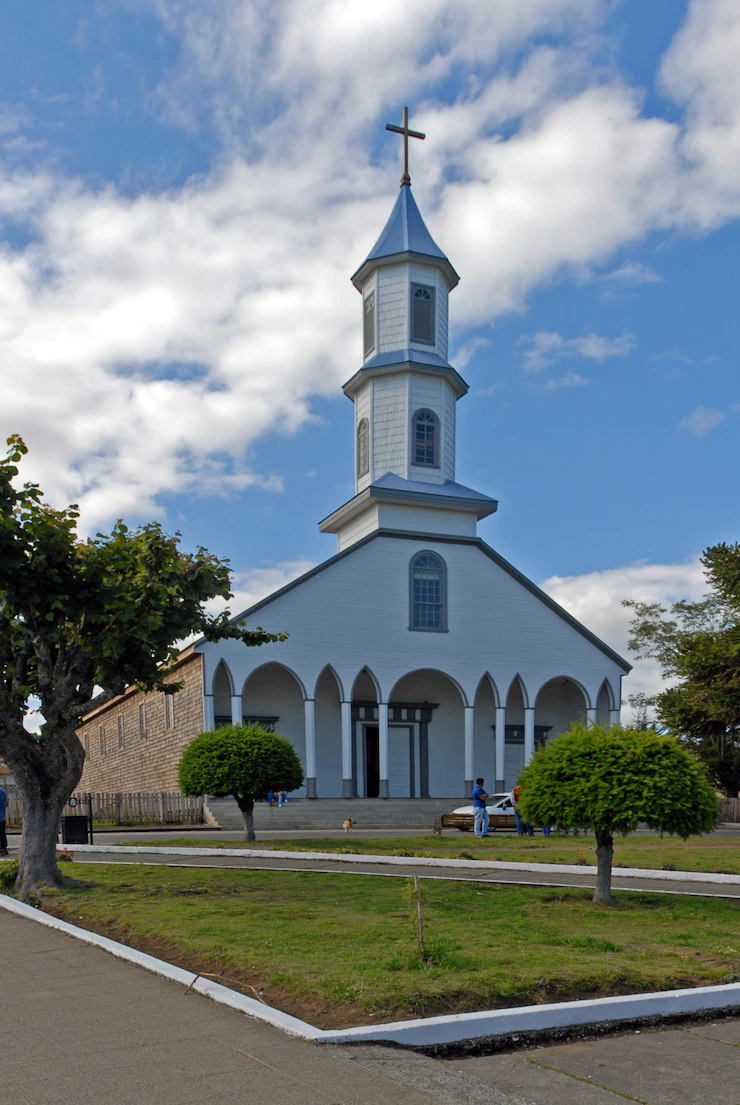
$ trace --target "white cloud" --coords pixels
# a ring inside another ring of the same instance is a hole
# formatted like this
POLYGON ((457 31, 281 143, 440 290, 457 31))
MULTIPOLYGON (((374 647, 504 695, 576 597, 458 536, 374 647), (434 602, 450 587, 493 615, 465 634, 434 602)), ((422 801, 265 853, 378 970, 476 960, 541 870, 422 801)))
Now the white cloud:
MULTIPOLYGON (((451 303, 463 355, 472 329, 524 308, 532 289, 556 278, 587 275, 621 249, 656 232, 710 228, 740 213, 740 70, 740 8, 723 0, 693 2, 662 68, 663 88, 686 108, 682 123, 644 114, 639 92, 591 61, 607 0, 531 0, 526 4, 483 4, 475 0, 412 0, 405 5, 332 0, 231 0, 228 5, 172 0, 126 0, 153 11, 181 48, 150 105, 189 129, 218 130, 224 145, 218 165, 178 187, 127 197, 114 188, 65 178, 58 167, 14 170, 12 153, 0 171, 0 222, 20 228, 20 245, 0 251, 0 321, 3 430, 22 432, 33 449, 27 468, 54 501, 79 500, 87 527, 105 523, 117 514, 154 513, 162 493, 281 488, 279 475, 259 463, 254 444, 268 431, 292 433, 310 418, 312 396, 332 394, 360 361, 358 298, 347 280, 381 229, 392 201, 399 149, 381 127, 402 102, 417 102, 411 121, 429 134, 413 153, 414 190, 433 233, 464 277, 451 303), (444 98, 450 83, 463 90, 453 104, 444 98), (382 165, 370 162, 371 151, 382 141, 382 165)), ((632 338, 536 336, 526 363, 535 372, 567 355, 600 360, 630 352, 632 338)))
MULTIPOLYGON (((662 677, 659 665, 654 660, 636 660, 626 647, 632 613, 621 605, 622 599, 632 599, 643 602, 658 602, 665 606, 680 599, 699 600, 706 591, 706 583, 701 564, 698 558, 685 563, 673 564, 638 564, 568 577, 552 576, 541 584, 542 588, 575 617, 633 665, 633 670, 623 682, 623 697, 638 693, 653 695, 668 685, 662 677)), ((623 710, 623 720, 630 720, 630 709, 623 710)))
POLYGON ((724 420, 725 416, 721 410, 714 408, 706 408, 700 405, 696 407, 693 411, 679 422, 678 428, 687 432, 698 438, 702 438, 706 436, 724 420))
MULTIPOLYGON (((529 337, 521 339, 520 344, 529 344, 523 355, 523 370, 530 374, 539 373, 559 359, 581 357, 599 362, 611 357, 627 355, 634 347, 635 343, 632 335, 626 334, 611 339, 593 333, 572 339, 565 339, 557 331, 540 331, 529 337)), ((576 377, 572 372, 569 376, 576 377)), ((576 383, 581 378, 575 378, 576 383)))
POLYGON ((649 266, 636 261, 625 261, 618 268, 599 277, 601 281, 613 282, 620 285, 634 285, 663 282, 664 278, 649 266))
POLYGON ((562 388, 568 388, 586 386, 590 383, 589 379, 585 378, 574 372, 568 372, 562 377, 549 379, 543 385, 543 389, 550 391, 558 390, 562 388))

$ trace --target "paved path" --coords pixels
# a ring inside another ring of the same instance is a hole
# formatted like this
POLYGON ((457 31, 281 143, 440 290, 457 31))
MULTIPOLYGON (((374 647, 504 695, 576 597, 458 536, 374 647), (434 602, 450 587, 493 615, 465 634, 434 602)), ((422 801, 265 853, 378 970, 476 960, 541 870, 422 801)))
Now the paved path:
POLYGON ((0 1062, 0 1100, 3 1105, 199 1105, 568 1105, 624 1105, 625 1100, 651 1105, 738 1105, 740 1095, 740 1020, 641 1033, 482 1058, 438 1061, 404 1051, 377 1047, 328 1048, 297 1041, 273 1028, 180 987, 62 933, 0 910, 0 975, 4 1016, 0 1062))
MULTIPOLYGON (((269 851, 259 856, 241 856, 227 855, 195 856, 162 854, 148 848, 145 853, 135 852, 129 856, 123 852, 77 852, 77 861, 85 863, 109 863, 139 865, 183 866, 285 871, 299 871, 406 878, 417 875, 421 878, 525 885, 594 888, 595 873, 574 868, 572 873, 505 870, 477 870, 473 868, 436 866, 432 868, 411 863, 407 866, 401 863, 393 866, 363 862, 356 865, 340 860, 332 860, 330 853, 320 859, 303 859, 299 852, 289 858, 271 855, 269 851)), ((740 884, 700 882, 620 876, 613 881, 613 891, 627 890, 655 893, 674 893, 698 896, 718 896, 726 898, 740 898, 740 884)))

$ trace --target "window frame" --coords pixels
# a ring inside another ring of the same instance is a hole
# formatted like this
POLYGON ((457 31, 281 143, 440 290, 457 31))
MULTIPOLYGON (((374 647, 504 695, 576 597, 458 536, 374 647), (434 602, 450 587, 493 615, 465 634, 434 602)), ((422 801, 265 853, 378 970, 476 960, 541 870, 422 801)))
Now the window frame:
POLYGON ((415 632, 431 632, 435 633, 448 632, 447 603, 447 565, 445 560, 437 551, 430 549, 423 549, 414 553, 409 562, 409 630, 415 632), (419 567, 418 562, 422 556, 433 556, 440 566, 440 626, 424 626, 415 624, 415 572, 419 567))
POLYGON ((370 473, 370 434, 369 419, 363 416, 358 423, 356 434, 356 443, 357 457, 356 462, 357 478, 360 479, 370 473), (361 434, 364 429, 364 468, 363 465, 363 451, 361 447, 361 434))
POLYGON ((146 703, 141 703, 138 708, 139 724, 139 732, 140 740, 144 740, 147 739, 147 724, 146 703))
POLYGON ((424 407, 418 409, 413 413, 411 421, 411 466, 429 469, 440 468, 440 454, 441 422, 439 416, 429 408, 424 407), (434 428, 433 462, 421 461, 417 459, 417 421, 421 415, 427 415, 431 417, 434 428))
POLYGON ((121 749, 125 749, 125 721, 123 713, 117 719, 118 748, 121 749))
POLYGON ((164 710, 165 730, 170 730, 175 728, 174 701, 174 695, 172 694, 165 693, 164 698, 165 696, 164 710))
POLYGON ((436 286, 412 281, 410 285, 409 326, 409 337, 410 343, 428 346, 436 346, 437 329, 436 306, 436 286), (415 300, 419 291, 425 291, 430 293, 431 305, 431 339, 421 338, 415 332, 415 300))
POLYGON ((99 744, 100 754, 101 758, 106 756, 106 745, 105 726, 99 726, 99 744))
POLYGON ((363 355, 365 360, 377 350, 377 324, 376 295, 374 287, 363 298, 363 355), (371 325, 368 327, 368 317, 371 316, 371 325), (367 343, 370 336, 372 339, 372 344, 367 343))

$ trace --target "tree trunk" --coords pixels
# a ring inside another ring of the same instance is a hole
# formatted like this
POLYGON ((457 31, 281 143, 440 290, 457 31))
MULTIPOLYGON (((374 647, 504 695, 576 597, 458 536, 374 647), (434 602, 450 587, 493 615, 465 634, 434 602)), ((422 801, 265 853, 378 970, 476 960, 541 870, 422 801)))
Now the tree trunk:
POLYGON ((611 889, 613 849, 613 837, 607 832, 596 832, 597 848, 597 873, 593 899, 594 903, 609 905, 613 904, 611 889))
POLYGON ((243 817, 245 828, 245 834, 244 839, 249 842, 254 842, 256 838, 254 827, 253 813, 254 807, 254 800, 252 796, 244 795, 234 795, 243 817))
POLYGON ((22 810, 23 822, 19 861, 19 870, 14 892, 25 901, 31 896, 38 896, 44 888, 69 884, 59 870, 56 858, 56 848, 60 817, 68 796, 64 795, 41 797, 37 792, 30 796, 22 794, 22 810))

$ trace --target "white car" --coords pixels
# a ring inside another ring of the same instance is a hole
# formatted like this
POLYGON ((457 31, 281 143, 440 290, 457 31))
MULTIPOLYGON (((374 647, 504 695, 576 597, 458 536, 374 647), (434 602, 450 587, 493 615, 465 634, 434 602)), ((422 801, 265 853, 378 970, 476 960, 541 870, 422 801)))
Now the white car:
MULTIPOLYGON (((510 793, 499 794, 489 795, 486 805, 489 816, 489 833, 498 828, 516 830, 516 823, 510 793)), ((471 831, 474 827, 474 806, 470 804, 456 808, 450 813, 443 815, 442 821, 443 827, 454 827, 462 831, 471 831)))

